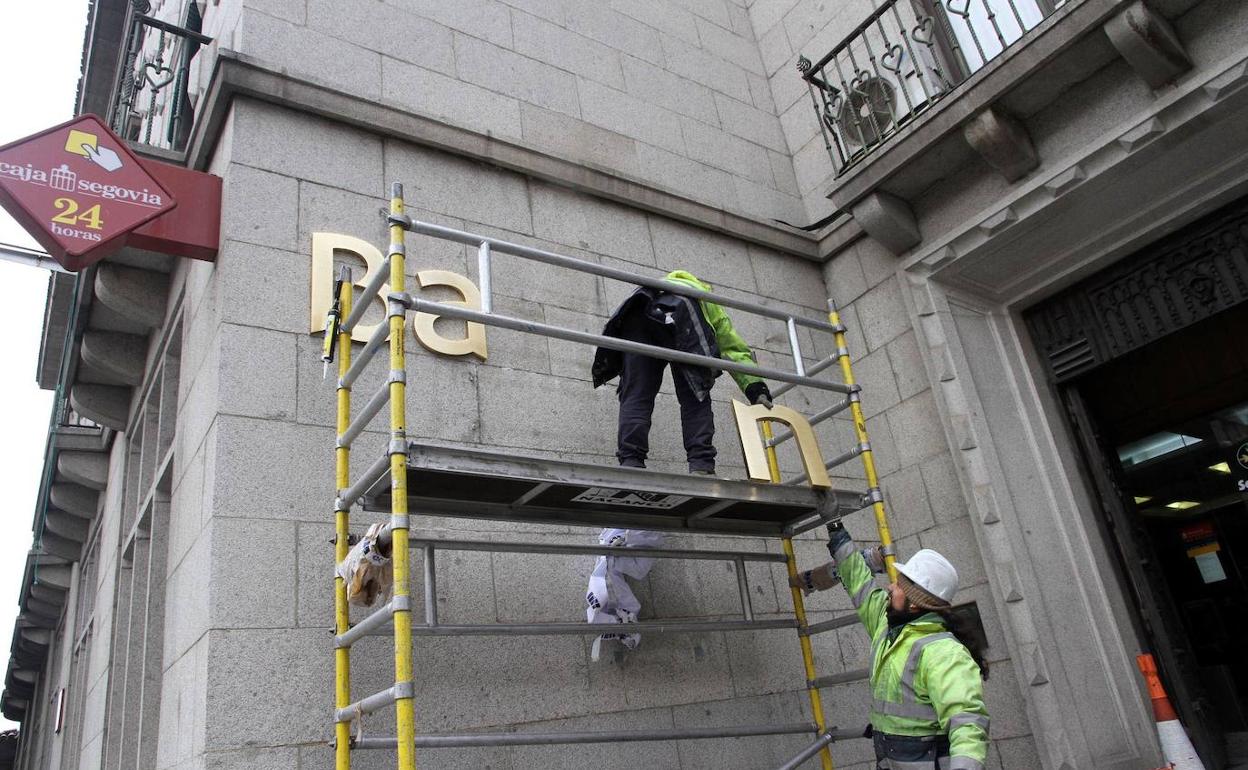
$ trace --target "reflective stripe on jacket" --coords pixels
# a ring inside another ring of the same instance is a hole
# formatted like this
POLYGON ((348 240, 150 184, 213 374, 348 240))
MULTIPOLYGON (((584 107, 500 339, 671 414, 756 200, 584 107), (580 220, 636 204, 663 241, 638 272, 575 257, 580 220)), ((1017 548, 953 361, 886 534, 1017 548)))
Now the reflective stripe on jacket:
MULTIPOLYGON (((754 354, 746 343, 735 330, 727 314, 722 307, 715 303, 698 300, 703 316, 714 331, 718 345, 720 357, 739 363, 756 364, 754 354)), ((711 286, 703 282, 687 271, 677 270, 666 275, 664 280, 703 291, 711 291, 711 286)), ((728 372, 743 392, 753 382, 762 381, 760 377, 737 372, 728 372)))
POLYGON ((984 700, 981 673, 966 647, 947 631, 940 616, 930 612, 906 624, 890 639, 887 616, 888 592, 874 586, 872 574, 862 554, 848 540, 840 544, 835 553, 839 576, 859 617, 871 638, 872 650, 870 681, 872 700, 870 719, 874 731, 901 736, 947 735, 950 743, 950 770, 982 770, 987 755, 989 719, 984 700))

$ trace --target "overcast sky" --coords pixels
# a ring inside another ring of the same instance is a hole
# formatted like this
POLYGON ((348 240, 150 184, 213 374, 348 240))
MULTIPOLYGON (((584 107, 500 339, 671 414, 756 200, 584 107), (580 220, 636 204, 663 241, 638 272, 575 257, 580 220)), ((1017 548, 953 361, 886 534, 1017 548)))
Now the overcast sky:
MULTIPOLYGON (((37 389, 36 366, 49 273, 41 269, 0 262, 0 312, 3 322, 5 355, 0 367, 7 375, 0 379, 0 413, 3 417, 3 440, 0 444, 0 485, 8 501, 0 518, 0 643, 5 666, 26 554, 32 545, 32 522, 42 469, 52 401, 52 392, 37 389)), ((73 117, 88 0, 41 0, 37 4, 7 0, 0 3, 0 146, 73 117)), ((38 248, 22 229, 0 210, 0 242, 38 248)), ((17 726, 0 717, 0 730, 17 726)))

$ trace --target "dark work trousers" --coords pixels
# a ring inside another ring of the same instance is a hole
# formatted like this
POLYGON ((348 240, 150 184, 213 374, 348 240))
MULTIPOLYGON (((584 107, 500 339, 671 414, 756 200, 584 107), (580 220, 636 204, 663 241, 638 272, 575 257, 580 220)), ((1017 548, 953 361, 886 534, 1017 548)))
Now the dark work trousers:
MULTIPOLYGON (((618 393, 620 403, 619 414, 617 457, 621 466, 643 468, 648 454, 648 439, 656 396, 660 388, 668 362, 638 354, 624 353, 618 393)), ((710 395, 700 402, 679 370, 679 364, 673 364, 673 379, 680 408, 683 439, 690 471, 714 472, 716 452, 713 442, 714 424, 710 395)))

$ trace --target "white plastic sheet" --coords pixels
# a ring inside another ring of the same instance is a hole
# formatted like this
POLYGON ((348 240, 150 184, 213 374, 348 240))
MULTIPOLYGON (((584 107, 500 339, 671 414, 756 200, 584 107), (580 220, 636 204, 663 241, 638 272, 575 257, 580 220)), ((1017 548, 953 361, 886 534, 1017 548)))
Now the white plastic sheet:
MULTIPOLYGON (((615 623, 624 624, 636 622, 641 605, 625 578, 645 579, 654 563, 654 558, 619 556, 600 556, 590 576, 586 598, 587 608, 587 622, 592 623, 615 623)), ((650 531, 612 528, 603 530, 598 538, 601 545, 625 549, 632 547, 660 547, 663 543, 663 534, 650 531)), ((599 659, 602 642, 612 640, 620 641, 626 649, 635 649, 640 641, 640 634, 608 633, 597 636, 592 647, 591 657, 595 662, 599 659)))

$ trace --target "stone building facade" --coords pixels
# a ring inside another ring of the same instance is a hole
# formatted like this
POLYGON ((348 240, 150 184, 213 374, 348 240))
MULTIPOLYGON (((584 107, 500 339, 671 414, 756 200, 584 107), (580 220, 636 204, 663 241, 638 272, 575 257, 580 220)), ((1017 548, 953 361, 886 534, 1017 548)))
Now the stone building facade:
MULTIPOLYGON (((22 723, 19 769, 331 768, 334 381, 323 376, 312 298, 312 233, 344 233, 385 248, 384 209, 390 182, 404 183, 410 216, 656 277, 684 267, 727 295, 819 319, 831 298, 841 310, 900 556, 928 547, 949 555, 963 577, 958 600, 976 603, 990 646, 991 769, 1153 768, 1162 762, 1135 654, 1156 646, 1099 513, 1104 505, 1062 403, 1061 380, 1026 319, 1044 301, 1237 200, 1248 178, 1247 6, 1234 0, 1074 0, 1045 9, 1045 20, 851 169, 834 159, 796 64, 852 38, 872 6, 795 0, 464 0, 222 0, 141 4, 96 0, 88 29, 78 109, 116 116, 118 82, 177 60, 185 91, 132 98, 125 127, 146 154, 213 173, 225 180, 219 256, 212 264, 126 249, 78 278, 52 280, 39 379, 63 394, 25 585, 3 708, 22 723), (161 29, 147 26, 143 54, 126 56, 138 12, 210 38, 153 60, 161 29), (842 212, 811 234, 778 223, 811 221, 842 212)), ((804 720, 808 708, 797 642, 792 631, 649 635, 635 653, 591 663, 588 637, 419 638, 416 643, 418 732, 645 728, 804 720)), ((435 442, 602 464, 614 463, 615 392, 592 389, 585 346, 490 328, 486 361, 437 357, 409 338, 408 434, 435 442)), ((461 623, 577 620, 592 559, 461 552, 439 561, 440 616, 461 623)), ((599 746, 444 749, 419 752, 420 767, 771 767, 797 752, 805 736, 599 746)), ((595 333, 631 286, 499 256, 493 278, 496 312, 595 333)), ((735 575, 716 562, 661 563, 640 590, 654 619, 725 617, 737 612, 735 575)), ((594 531, 423 516, 416 525, 425 536, 588 543, 594 531)), ((412 235, 407 268, 474 275, 476 249, 412 235)), ((865 666, 866 635, 849 626, 814 640, 821 675, 865 666)), ((785 324, 734 312, 733 320, 766 366, 789 366, 785 324)), ((659 398, 652 467, 680 471, 683 459, 670 382, 659 398)), ((384 637, 353 651, 356 697, 391 682, 393 656, 384 637)), ((823 690, 830 724, 865 724, 868 694, 861 679, 823 690)), ((714 391, 722 475, 743 479, 724 377, 714 391)), ((791 611, 783 569, 756 568, 754 610, 765 618, 791 611)), ((779 549, 763 539, 673 536, 668 542, 704 547, 779 549)), ((852 444, 852 426, 839 416, 817 429, 827 457, 852 444)), ((838 768, 873 767, 869 741, 836 744, 838 768)), ((812 621, 849 611, 837 590, 810 598, 812 621)), ((826 557, 816 530, 797 541, 800 562, 811 567, 826 557)), ((802 331, 810 363, 834 353, 832 340, 802 331)), ((827 405, 799 388, 783 402, 809 414, 827 405)), ((845 519, 858 540, 875 538, 869 511, 845 519)), ((353 767, 393 767, 387 752, 356 753, 353 767)), ((391 733, 390 711, 366 719, 368 732, 391 733)), ((862 483, 856 464, 833 472, 846 487, 862 483)), ((358 456, 381 451, 386 434, 372 431, 358 456)))

